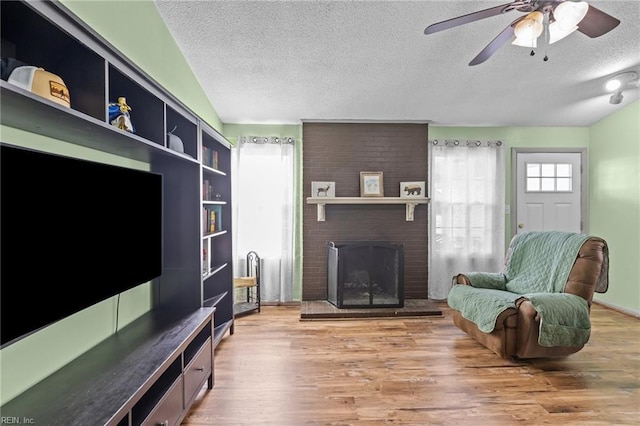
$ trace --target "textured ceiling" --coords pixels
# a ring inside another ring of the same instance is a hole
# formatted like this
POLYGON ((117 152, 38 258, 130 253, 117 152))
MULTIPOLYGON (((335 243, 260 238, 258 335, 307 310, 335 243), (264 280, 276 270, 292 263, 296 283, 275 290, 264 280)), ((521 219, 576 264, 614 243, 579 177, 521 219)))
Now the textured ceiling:
POLYGON ((626 90, 621 105, 612 105, 603 86, 606 79, 617 73, 632 70, 640 73, 640 1, 589 1, 593 6, 621 20, 621 24, 608 34, 592 39, 578 31, 547 48, 548 62, 543 61, 544 51, 530 57, 530 49, 506 44, 482 65, 467 65, 498 33, 523 13, 514 11, 429 35, 424 34, 425 27, 433 23, 506 3, 493 1, 198 1, 155 0, 156 6, 219 116, 224 123, 298 124, 304 121, 381 121, 426 122, 443 126, 589 126, 640 98, 640 89, 636 83, 626 90))

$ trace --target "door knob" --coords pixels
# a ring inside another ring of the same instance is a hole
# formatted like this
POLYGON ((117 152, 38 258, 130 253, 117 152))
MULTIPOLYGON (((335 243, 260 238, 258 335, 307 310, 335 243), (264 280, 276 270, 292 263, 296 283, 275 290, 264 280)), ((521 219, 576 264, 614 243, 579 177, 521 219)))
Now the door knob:
POLYGON ((523 223, 519 223, 518 226, 518 228, 522 229, 523 227, 524 229, 524 224, 523 223))

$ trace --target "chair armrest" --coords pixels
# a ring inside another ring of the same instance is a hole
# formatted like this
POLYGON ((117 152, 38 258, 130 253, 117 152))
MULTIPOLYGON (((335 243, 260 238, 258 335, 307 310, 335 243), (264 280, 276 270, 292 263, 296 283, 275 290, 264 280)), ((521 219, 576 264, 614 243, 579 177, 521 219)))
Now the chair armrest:
POLYGON ((529 300, 523 297, 516 300, 516 306, 521 316, 526 319, 529 324, 533 323, 537 323, 541 320, 539 314, 533 305, 529 300))
POLYGON ((453 280, 455 284, 462 284, 471 286, 471 282, 467 276, 464 274, 460 273, 456 275, 455 275, 453 280))
POLYGON ((478 288, 501 290, 506 290, 506 277, 501 273, 471 272, 461 273, 454 276, 453 281, 456 284, 460 284, 469 285, 478 288))

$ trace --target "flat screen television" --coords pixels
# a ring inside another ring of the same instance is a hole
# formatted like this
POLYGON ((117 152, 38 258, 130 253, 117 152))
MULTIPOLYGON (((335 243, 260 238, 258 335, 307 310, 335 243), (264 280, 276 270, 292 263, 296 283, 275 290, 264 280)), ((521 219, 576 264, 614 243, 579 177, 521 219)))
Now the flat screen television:
POLYGON ((0 243, 0 327, 1 347, 5 347, 38 330, 108 298, 160 276, 162 272, 162 175, 154 173, 83 160, 2 144, 0 148, 0 243))

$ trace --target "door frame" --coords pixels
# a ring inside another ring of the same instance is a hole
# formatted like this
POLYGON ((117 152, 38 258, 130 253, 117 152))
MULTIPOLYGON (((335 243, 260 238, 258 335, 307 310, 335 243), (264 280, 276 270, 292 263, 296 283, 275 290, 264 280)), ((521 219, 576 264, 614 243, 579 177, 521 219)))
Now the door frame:
POLYGON ((587 234, 589 229, 588 206, 589 186, 588 182, 589 172, 588 153, 587 148, 519 148, 511 147, 511 196, 510 205, 513 207, 511 213, 511 237, 517 235, 517 155, 527 153, 536 153, 540 154, 551 153, 579 153, 581 164, 581 182, 580 186, 581 194, 580 206, 581 216, 581 232, 587 234))

